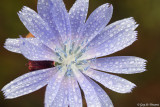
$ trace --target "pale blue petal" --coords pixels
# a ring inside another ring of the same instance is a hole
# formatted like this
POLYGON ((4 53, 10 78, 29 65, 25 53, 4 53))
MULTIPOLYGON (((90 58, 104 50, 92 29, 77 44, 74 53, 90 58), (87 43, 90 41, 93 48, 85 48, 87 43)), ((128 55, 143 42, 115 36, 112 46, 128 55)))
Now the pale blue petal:
POLYGON ((103 43, 108 40, 109 40, 114 37, 118 35, 117 34, 124 32, 128 30, 134 31, 137 26, 136 24, 135 26, 136 22, 132 19, 134 18, 125 18, 127 19, 120 20, 113 23, 109 25, 105 28, 104 27, 103 31, 98 34, 91 42, 88 47, 89 49, 93 49, 94 48, 99 47, 99 45, 103 43))
POLYGON ((104 90, 96 83, 88 77, 87 79, 88 79, 96 91, 97 94, 101 102, 102 106, 103 107, 113 107, 112 101, 111 100, 104 90))
POLYGON ((70 18, 71 27, 72 31, 72 37, 74 40, 78 38, 79 33, 85 23, 86 18, 87 16, 88 10, 89 0, 76 0, 76 1, 72 7, 69 12, 70 18))
POLYGON ((75 67, 73 68, 73 72, 77 80, 80 85, 80 86, 84 93, 86 101, 88 107, 101 107, 101 104, 97 95, 95 91, 93 86, 91 84, 81 72, 75 67))
POLYGON ((19 53, 21 53, 20 49, 20 45, 23 43, 19 40, 21 39, 16 38, 18 39, 9 39, 11 38, 7 39, 6 40, 4 44, 4 47, 8 50, 12 52, 19 53))
POLYGON ((68 88, 69 94, 68 92, 69 96, 68 95, 69 99, 69 107, 82 107, 82 98, 80 89, 76 79, 74 78, 76 77, 73 77, 69 76, 68 79, 68 88))
MULTIPOLYGON (((20 46, 22 45, 23 41, 23 40, 19 38, 13 39, 10 38, 6 39, 6 40, 4 44, 4 47, 8 50, 12 52, 21 53, 20 46)), ((34 38, 22 38, 28 41, 29 42, 34 43, 35 40, 37 43, 41 43, 36 41, 38 41, 38 39, 34 38)))
POLYGON ((45 69, 32 72, 30 72, 19 77, 12 81, 8 84, 5 86, 4 87, 2 90, 6 98, 6 99, 10 99, 18 97, 24 95, 28 94, 37 90, 46 85, 49 81, 51 77, 51 76, 55 74, 55 68, 48 68, 50 69, 45 69))
POLYGON ((106 87, 116 92, 121 93, 130 93, 132 90, 136 85, 127 80, 117 76, 111 74, 105 73, 91 69, 90 69, 87 71, 82 72, 84 73, 90 77, 91 78, 92 78, 106 87))
POLYGON ((91 14, 87 20, 85 24, 83 29, 82 30, 82 34, 80 35, 81 37, 81 41, 87 40, 84 42, 87 42, 83 45, 85 45, 91 41, 97 34, 101 32, 108 23, 110 20, 112 16, 113 9, 112 5, 108 4, 105 4, 99 7, 92 13, 91 14))
POLYGON ((99 58, 94 60, 96 61, 91 61, 90 66, 91 68, 104 71, 114 73, 125 74, 129 74, 140 73, 145 71, 146 60, 143 59, 138 57, 130 56, 115 56, 117 57, 113 57, 99 58))
POLYGON ((51 11, 53 4, 51 1, 52 0, 38 0, 37 9, 38 13, 42 18, 45 22, 47 22, 53 33, 53 37, 54 35, 58 41, 59 40, 61 43, 61 37, 58 31, 55 23, 52 17, 52 12, 51 11))
POLYGON ((46 60, 55 61, 59 61, 58 58, 54 52, 49 48, 45 45, 38 41, 40 40, 36 39, 30 39, 30 41, 28 41, 25 39, 21 38, 22 42, 23 41, 22 45, 20 45, 20 48, 21 52, 27 59, 32 60, 39 60, 37 61, 46 60))
POLYGON ((49 82, 46 89, 45 98, 45 107, 51 107, 52 104, 55 99, 56 96, 58 92, 62 81, 66 72, 65 69, 64 71, 62 67, 52 78, 49 82))
POLYGON ((69 105, 68 96, 69 98, 68 85, 68 78, 67 80, 65 76, 65 84, 64 91, 65 89, 64 94, 64 99, 63 106, 61 107, 68 107, 69 105), (67 83, 67 84, 66 85, 66 83, 67 83))
POLYGON ((88 47, 88 51, 86 51, 85 55, 80 58, 83 59, 88 59, 98 57, 105 56, 121 50, 130 45, 136 40, 137 36, 137 32, 135 31, 134 31, 137 27, 136 22, 132 19, 134 18, 130 18, 126 19, 123 20, 119 21, 118 21, 108 26, 92 41, 88 47))
POLYGON ((38 39, 43 43, 50 48, 54 50, 56 47, 57 46, 61 47, 60 46, 59 43, 56 39, 55 35, 52 31, 47 23, 33 10, 27 7, 24 7, 18 14, 20 19, 23 23, 25 26, 29 31, 31 33, 38 39))
POLYGON ((51 8, 52 17, 55 23, 60 34, 62 38, 62 41, 65 42, 67 42, 65 41, 72 38, 70 38, 71 34, 71 27, 70 22, 69 15, 65 7, 65 5, 63 1, 64 0, 51 0, 53 3, 52 10, 51 8))
POLYGON ((68 86, 67 82, 67 78, 65 76, 64 79, 63 79, 57 94, 53 102, 52 103, 51 107, 68 107, 68 98, 67 100, 68 94, 68 88, 67 84, 68 86))

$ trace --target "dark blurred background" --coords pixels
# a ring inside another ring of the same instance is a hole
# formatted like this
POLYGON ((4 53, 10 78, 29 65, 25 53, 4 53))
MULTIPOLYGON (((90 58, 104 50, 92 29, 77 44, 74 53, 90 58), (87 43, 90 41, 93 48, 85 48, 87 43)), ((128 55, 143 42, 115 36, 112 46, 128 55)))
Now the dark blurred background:
MULTIPOLYGON (((137 107, 137 103, 143 104, 147 103, 160 104, 160 45, 160 0, 90 0, 89 14, 96 8, 102 4, 108 2, 113 4, 114 10, 113 16, 110 22, 111 23, 117 20, 130 17, 134 17, 138 24, 140 24, 137 30, 139 32, 138 36, 138 40, 132 45, 123 50, 112 55, 113 56, 119 55, 128 56, 136 56, 141 57, 148 60, 147 67, 147 71, 143 73, 139 74, 125 75, 118 75, 125 78, 131 81, 137 85, 133 92, 128 94, 120 94, 104 88, 110 97, 115 107, 137 107)), ((3 46, 5 39, 10 38, 17 38, 21 35, 25 35, 29 33, 28 32, 19 19, 17 13, 24 5, 36 10, 37 0, 0 0, 0 63, 1 67, 0 74, 0 89, 9 82, 19 76, 23 74, 29 72, 26 65, 27 61, 22 55, 10 52, 4 49, 3 46)), ((44 88, 31 94, 20 97, 15 99, 9 100, 5 100, 1 91, 0 94, 0 107, 43 107, 44 97, 45 88, 44 88)), ((75 0, 65 0, 65 3, 68 10, 71 7, 75 0)))

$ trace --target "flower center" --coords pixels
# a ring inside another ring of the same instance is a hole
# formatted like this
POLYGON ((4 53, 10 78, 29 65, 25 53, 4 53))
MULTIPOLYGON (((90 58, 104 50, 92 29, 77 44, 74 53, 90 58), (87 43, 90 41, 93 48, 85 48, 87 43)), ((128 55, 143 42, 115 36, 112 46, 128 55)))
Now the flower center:
POLYGON ((75 46, 74 42, 66 42, 63 46, 63 48, 62 49, 58 48, 55 51, 58 58, 59 56, 59 63, 58 65, 61 69, 61 67, 65 67, 64 70, 66 70, 66 71, 68 75, 72 75, 72 69, 73 71, 72 67, 75 66, 80 70, 84 70, 84 69, 88 68, 88 65, 86 60, 79 60, 79 59, 83 54, 86 50, 85 50, 86 48, 83 49, 81 45, 78 46, 78 45, 75 46))
POLYGON ((75 62, 75 60, 74 55, 71 55, 69 56, 63 60, 62 64, 65 65, 69 65, 75 62))

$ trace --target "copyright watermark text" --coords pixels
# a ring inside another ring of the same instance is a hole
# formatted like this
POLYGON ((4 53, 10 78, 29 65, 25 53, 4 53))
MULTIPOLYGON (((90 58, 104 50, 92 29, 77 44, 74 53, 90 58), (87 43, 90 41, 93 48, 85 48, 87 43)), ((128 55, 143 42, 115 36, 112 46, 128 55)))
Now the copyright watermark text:
POLYGON ((160 104, 156 103, 137 103, 137 106, 140 107, 159 107, 160 105, 160 104))

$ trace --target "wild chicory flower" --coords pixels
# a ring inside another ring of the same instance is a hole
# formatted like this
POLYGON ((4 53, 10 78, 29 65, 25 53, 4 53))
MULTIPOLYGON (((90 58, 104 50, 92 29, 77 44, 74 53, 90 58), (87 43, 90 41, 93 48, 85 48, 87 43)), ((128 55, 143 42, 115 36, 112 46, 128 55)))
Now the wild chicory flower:
POLYGON ((118 21, 106 26, 110 20, 112 16, 113 8, 111 4, 105 4, 97 8, 89 17, 86 22, 88 10, 89 0, 77 0, 68 13, 62 0, 38 0, 38 14, 33 10, 25 6, 18 14, 21 20, 25 26, 36 38, 29 38, 7 39, 4 46, 7 50, 21 54, 31 61, 53 61, 55 67, 51 66, 48 68, 38 70, 30 72, 21 76, 7 84, 2 90, 6 98, 9 99, 15 98, 35 91, 46 85, 47 85, 45 96, 45 107, 82 107, 82 98, 81 94, 80 87, 84 93, 87 104, 88 107, 112 107, 113 105, 110 99, 103 89, 96 83, 91 79, 93 79, 102 84, 106 87, 116 92, 121 93, 129 93, 136 85, 120 77, 108 73, 106 72, 121 74, 129 74, 140 73, 145 71, 145 64, 146 60, 137 57, 129 56, 124 56, 97 58, 108 55, 121 50, 126 47, 130 45, 135 41, 137 37, 137 33, 135 30, 138 26, 133 18, 128 18, 118 21))

